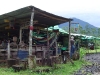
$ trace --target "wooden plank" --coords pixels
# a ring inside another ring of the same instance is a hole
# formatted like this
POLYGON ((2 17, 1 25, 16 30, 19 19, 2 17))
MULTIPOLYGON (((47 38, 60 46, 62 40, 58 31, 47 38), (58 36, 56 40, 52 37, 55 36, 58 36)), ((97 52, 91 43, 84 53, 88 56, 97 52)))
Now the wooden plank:
POLYGON ((36 58, 36 60, 42 60, 42 58, 36 58))
POLYGON ((7 62, 7 60, 0 60, 0 63, 5 62, 7 62))

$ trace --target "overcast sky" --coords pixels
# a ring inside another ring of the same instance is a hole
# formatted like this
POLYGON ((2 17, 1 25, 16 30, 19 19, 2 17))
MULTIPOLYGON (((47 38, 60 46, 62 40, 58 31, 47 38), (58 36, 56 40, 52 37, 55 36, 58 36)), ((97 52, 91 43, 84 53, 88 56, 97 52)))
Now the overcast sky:
POLYGON ((32 5, 48 12, 61 16, 68 18, 70 18, 75 17, 87 22, 97 27, 100 27, 100 13, 99 15, 100 11, 100 0, 1 0, 0 5, 0 15, 5 14, 3 13, 7 13, 20 8, 32 5))

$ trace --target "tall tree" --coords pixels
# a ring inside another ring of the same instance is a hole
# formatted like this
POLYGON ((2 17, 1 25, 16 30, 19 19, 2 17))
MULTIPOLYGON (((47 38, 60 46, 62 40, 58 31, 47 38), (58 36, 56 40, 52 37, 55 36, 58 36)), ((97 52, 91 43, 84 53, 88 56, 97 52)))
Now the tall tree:
POLYGON ((95 28, 91 28, 92 34, 92 36, 96 36, 96 29, 95 28))
POLYGON ((86 30, 81 27, 83 26, 79 25, 79 33, 82 34, 86 34, 86 30))
POLYGON ((78 30, 80 31, 78 32, 82 34, 83 30, 82 26, 80 24, 78 30))
POLYGON ((69 32, 68 26, 61 28, 67 32, 69 32))
POLYGON ((71 27, 70 30, 71 33, 75 33, 75 28, 73 27, 71 27))
POLYGON ((97 33, 98 33, 98 37, 100 37, 100 28, 98 28, 97 33))
POLYGON ((88 23, 85 27, 86 33, 86 35, 91 35, 91 33, 88 23))
MULTIPOLYGON (((67 32, 69 32, 69 26, 64 27, 61 29, 63 29, 67 32)), ((73 33, 75 33, 74 27, 71 26, 70 28, 70 32, 73 33)))

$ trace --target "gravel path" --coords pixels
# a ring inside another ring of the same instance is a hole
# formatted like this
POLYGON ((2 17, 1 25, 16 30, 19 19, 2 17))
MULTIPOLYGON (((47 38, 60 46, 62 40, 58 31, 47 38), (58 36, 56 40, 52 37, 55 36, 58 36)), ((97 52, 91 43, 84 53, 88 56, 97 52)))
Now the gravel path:
POLYGON ((96 53, 94 54, 87 54, 84 58, 84 59, 89 61, 92 62, 92 65, 87 65, 83 67, 74 74, 75 75, 100 75, 100 53, 96 53))

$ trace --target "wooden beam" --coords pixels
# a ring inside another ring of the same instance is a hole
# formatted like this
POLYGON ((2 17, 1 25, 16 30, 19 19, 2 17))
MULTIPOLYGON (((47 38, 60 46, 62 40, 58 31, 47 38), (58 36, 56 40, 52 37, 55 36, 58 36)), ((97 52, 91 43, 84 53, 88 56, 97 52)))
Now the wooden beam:
POLYGON ((68 49, 70 53, 70 32, 71 21, 69 21, 69 40, 68 47, 69 49, 68 49))
POLYGON ((20 42, 21 44, 22 38, 22 28, 20 28, 19 36, 20 42))
MULTIPOLYGON (((33 30, 30 29, 29 36, 29 54, 31 57, 32 53, 32 34, 33 30)), ((33 27, 33 23, 34 13, 34 7, 32 10, 30 23, 30 27, 33 27)))
POLYGON ((10 59, 10 41, 8 41, 8 48, 7 52, 8 54, 7 58, 10 59))

